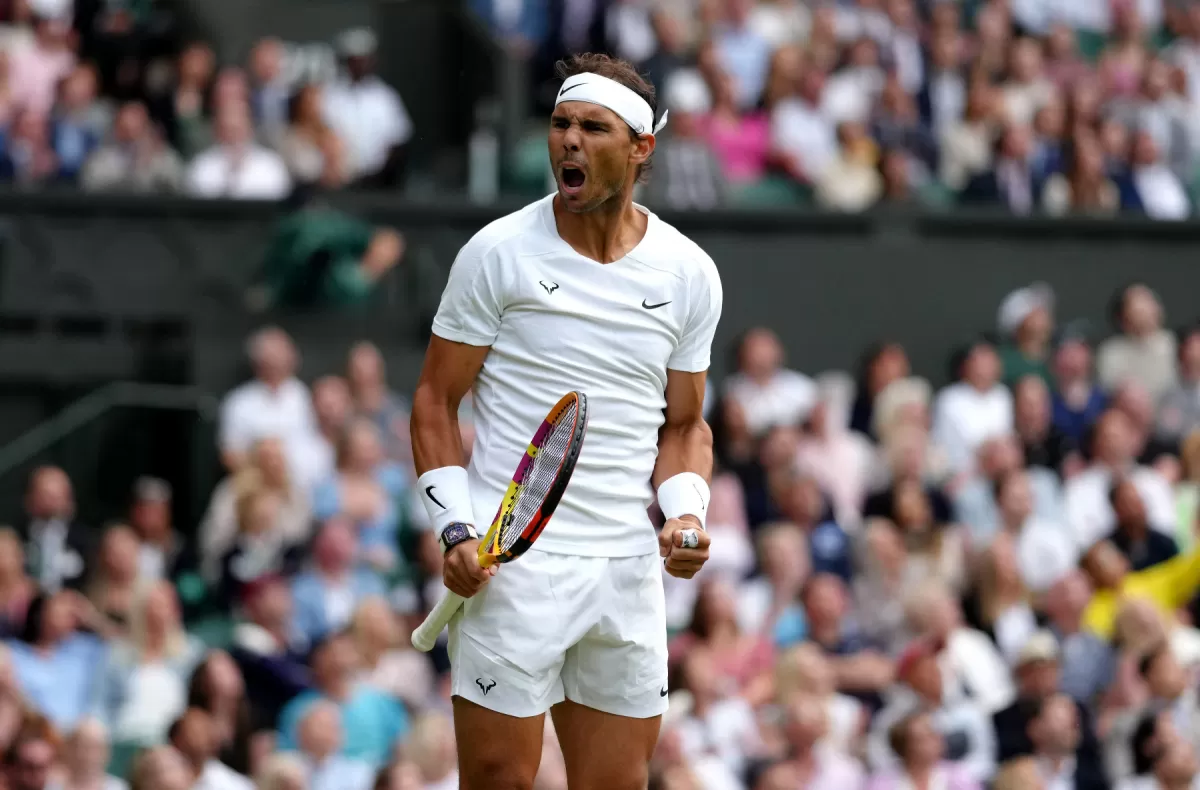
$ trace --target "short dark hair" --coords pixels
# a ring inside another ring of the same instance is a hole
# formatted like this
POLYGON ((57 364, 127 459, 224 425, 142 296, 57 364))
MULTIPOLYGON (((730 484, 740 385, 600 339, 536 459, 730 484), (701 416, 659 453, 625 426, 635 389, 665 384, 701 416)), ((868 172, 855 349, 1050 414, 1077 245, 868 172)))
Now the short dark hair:
POLYGON ((891 726, 887 732, 888 744, 893 753, 903 761, 906 757, 910 742, 910 729, 914 722, 926 715, 923 711, 913 710, 891 726))
POLYGON ((1145 776, 1152 772, 1155 764, 1162 753, 1162 745, 1157 736, 1158 722, 1158 712, 1152 712, 1143 716, 1138 723, 1131 740, 1131 747, 1134 763, 1134 775, 1139 776, 1145 776))
MULTIPOLYGON (((657 96, 655 86, 630 63, 624 60, 600 53, 580 53, 556 62, 555 74, 561 81, 585 73, 593 73, 612 80, 628 88, 649 104, 654 119, 658 118, 657 96)), ((641 181, 651 169, 652 163, 650 159, 638 167, 637 180, 641 181)), ((637 140, 641 136, 630 127, 631 139, 637 140)))

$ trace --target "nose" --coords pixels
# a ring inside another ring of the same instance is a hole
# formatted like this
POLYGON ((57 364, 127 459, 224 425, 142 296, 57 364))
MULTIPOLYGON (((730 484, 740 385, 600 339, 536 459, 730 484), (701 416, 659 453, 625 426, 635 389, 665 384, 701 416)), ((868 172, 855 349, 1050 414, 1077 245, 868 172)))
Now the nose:
POLYGON ((572 123, 565 131, 563 137, 563 145, 566 150, 574 152, 580 150, 582 135, 580 128, 578 124, 572 123))

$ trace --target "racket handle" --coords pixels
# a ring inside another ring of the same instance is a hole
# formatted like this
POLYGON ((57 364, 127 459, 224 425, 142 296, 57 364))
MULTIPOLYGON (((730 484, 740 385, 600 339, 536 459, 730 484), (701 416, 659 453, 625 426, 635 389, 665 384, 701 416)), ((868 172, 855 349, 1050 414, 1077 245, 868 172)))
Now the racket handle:
POLYGON ((414 648, 422 652, 428 652, 434 647, 441 632, 446 627, 466 599, 448 590, 445 595, 428 615, 420 626, 412 632, 411 642, 414 648))

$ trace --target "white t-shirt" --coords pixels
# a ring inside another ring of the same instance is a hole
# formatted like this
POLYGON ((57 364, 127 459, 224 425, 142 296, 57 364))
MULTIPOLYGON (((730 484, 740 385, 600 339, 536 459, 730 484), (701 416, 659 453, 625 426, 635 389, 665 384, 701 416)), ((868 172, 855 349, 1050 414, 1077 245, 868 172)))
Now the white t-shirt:
POLYGON ((235 154, 219 144, 199 154, 190 165, 186 180, 188 193, 198 198, 223 198, 267 200, 277 200, 286 197, 291 189, 291 178, 283 159, 274 151, 252 144, 242 154, 235 154))
POLYGON ((323 103, 323 115, 326 122, 346 145, 356 175, 370 175, 379 170, 386 162, 391 148, 407 142, 413 135, 413 123, 399 95, 393 88, 376 77, 370 77, 357 83, 341 80, 325 87, 323 103))
POLYGON ((644 239, 624 258, 605 266, 580 255, 558 235, 552 195, 485 227, 463 248, 453 266, 432 328, 435 335, 451 341, 491 347, 473 387, 476 439, 468 470, 474 515, 479 526, 489 525, 534 431, 559 399, 573 389, 587 394, 590 426, 571 481, 537 547, 545 551, 583 556, 634 556, 657 551, 656 537, 646 510, 654 498, 650 480, 656 458, 658 431, 664 421, 667 369, 699 373, 709 368, 712 341, 721 312, 722 288, 715 264, 697 245, 641 206, 649 221, 644 239))
POLYGON ((281 384, 276 390, 272 390, 260 381, 252 380, 236 388, 227 395, 221 407, 219 426, 219 442, 221 449, 242 453, 249 451, 254 443, 263 438, 278 438, 283 442, 291 473, 298 475, 306 468, 306 456, 317 428, 308 388, 297 379, 291 378, 281 384))
POLYGON ((797 426, 806 419, 818 398, 817 388, 812 379, 801 373, 787 369, 780 369, 774 373, 769 382, 761 385, 742 374, 736 374, 728 379, 724 389, 726 396, 738 402, 743 409, 748 430, 755 436, 761 436, 776 426, 797 426))
POLYGON ((953 468, 957 471, 971 469, 974 463, 976 450, 987 440, 1010 433, 1013 429, 1013 412, 1011 393, 1003 386, 998 384, 983 393, 963 381, 947 386, 939 392, 934 404, 932 429, 935 442, 945 449, 953 468))

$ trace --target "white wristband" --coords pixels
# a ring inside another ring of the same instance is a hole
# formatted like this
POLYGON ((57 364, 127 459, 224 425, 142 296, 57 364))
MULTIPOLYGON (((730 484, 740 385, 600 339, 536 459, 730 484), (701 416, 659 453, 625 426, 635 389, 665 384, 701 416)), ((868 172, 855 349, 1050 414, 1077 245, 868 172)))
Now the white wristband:
POLYGON ((475 525, 468 482, 467 470, 460 466, 448 466, 428 471, 419 477, 417 483, 418 491, 432 525, 435 535, 440 535, 448 524, 458 522, 475 525))
POLYGON ((667 519, 679 518, 688 514, 698 519, 702 528, 705 526, 710 494, 709 484, 699 475, 690 471, 673 476, 662 483, 657 491, 659 507, 667 519))

